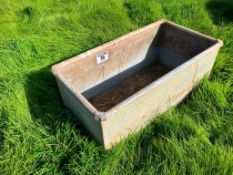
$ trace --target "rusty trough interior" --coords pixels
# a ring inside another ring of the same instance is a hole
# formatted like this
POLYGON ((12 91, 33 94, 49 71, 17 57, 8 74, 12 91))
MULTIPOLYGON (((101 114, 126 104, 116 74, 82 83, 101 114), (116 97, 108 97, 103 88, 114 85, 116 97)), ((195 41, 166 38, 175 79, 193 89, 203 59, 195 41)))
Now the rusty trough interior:
POLYGON ((125 36, 121 39, 109 44, 104 45, 101 49, 94 50, 82 58, 63 67, 63 73, 66 79, 71 86, 78 91, 98 110, 103 112, 107 111, 143 88, 156 80, 170 71, 206 49, 216 43, 214 41, 198 35, 195 33, 183 30, 174 25, 164 22, 166 23, 159 23, 152 27, 148 27, 132 35, 125 36), (96 56, 107 51, 108 53, 109 60, 99 64, 96 63, 96 56))

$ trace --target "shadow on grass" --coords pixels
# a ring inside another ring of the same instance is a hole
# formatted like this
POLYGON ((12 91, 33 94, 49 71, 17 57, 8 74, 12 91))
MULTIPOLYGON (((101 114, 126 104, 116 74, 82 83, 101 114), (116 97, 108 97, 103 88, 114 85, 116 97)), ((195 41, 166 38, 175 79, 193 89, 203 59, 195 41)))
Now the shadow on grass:
POLYGON ((72 114, 70 110, 65 107, 62 101, 55 79, 50 71, 49 67, 36 71, 28 75, 26 80, 25 89, 26 95, 32 118, 34 121, 39 122, 50 130, 52 134, 56 133, 57 127, 59 127, 59 124, 63 122, 65 123, 69 122, 73 126, 79 130, 81 135, 88 139, 92 139, 86 131, 78 121, 76 117, 72 114))
POLYGON ((7 124, 8 126, 8 121, 9 121, 7 116, 7 112, 3 109, 5 108, 3 108, 2 112, 0 108, 0 151, 1 153, 4 143, 3 145, 5 138, 5 131, 6 131, 8 127, 7 124))
POLYGON ((210 13, 212 17, 213 22, 218 25, 222 24, 223 23, 227 23, 225 24, 232 23, 233 21, 233 1, 231 0, 209 0, 206 5, 206 8, 210 13))

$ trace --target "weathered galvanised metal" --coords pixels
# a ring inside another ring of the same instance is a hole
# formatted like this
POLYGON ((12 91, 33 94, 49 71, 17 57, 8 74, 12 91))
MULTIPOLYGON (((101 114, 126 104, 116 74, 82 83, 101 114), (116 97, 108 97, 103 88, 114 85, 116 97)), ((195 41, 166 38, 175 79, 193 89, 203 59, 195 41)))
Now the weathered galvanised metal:
POLYGON ((61 95, 65 105, 72 110, 86 128, 98 141, 104 145, 105 149, 108 149, 132 132, 139 130, 153 118, 166 110, 170 107, 179 103, 192 89, 199 80, 210 73, 219 50, 223 44, 220 40, 212 38, 189 29, 165 20, 161 20, 154 23, 90 50, 84 53, 55 65, 52 68, 52 72, 56 78, 61 95), (110 109, 105 112, 97 110, 88 100, 93 97, 105 91, 114 87, 143 68, 158 63, 172 70, 110 109))

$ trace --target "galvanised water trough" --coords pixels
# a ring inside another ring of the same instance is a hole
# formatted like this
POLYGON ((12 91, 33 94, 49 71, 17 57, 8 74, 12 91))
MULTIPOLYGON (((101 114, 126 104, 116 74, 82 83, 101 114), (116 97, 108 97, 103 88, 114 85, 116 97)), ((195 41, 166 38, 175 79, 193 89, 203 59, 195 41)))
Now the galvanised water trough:
POLYGON ((215 39, 184 27, 165 20, 161 20, 97 47, 53 66, 52 67, 52 72, 56 78, 61 95, 65 105, 73 111, 80 121, 93 136, 108 149, 125 137, 130 133, 138 130, 147 124, 150 120, 170 107, 177 104, 189 93, 199 80, 210 73, 219 50, 223 44, 221 40, 215 39))

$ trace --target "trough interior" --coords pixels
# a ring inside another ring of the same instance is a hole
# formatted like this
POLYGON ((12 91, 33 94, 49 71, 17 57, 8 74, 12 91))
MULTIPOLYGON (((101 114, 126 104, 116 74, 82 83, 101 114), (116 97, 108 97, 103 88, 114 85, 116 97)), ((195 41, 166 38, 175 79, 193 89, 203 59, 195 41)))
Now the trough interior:
POLYGON ((96 56, 99 52, 86 56, 90 58, 82 59, 65 67, 63 73, 71 85, 80 92, 81 92, 98 111, 107 111, 116 105, 170 71, 188 60, 216 43, 216 41, 210 39, 165 22, 163 23, 130 36, 113 45, 107 46, 102 51, 109 51, 109 60, 100 64, 96 64, 96 56))
POLYGON ((169 72, 170 69, 158 63, 153 64, 139 70, 132 75, 126 78, 121 81, 116 85, 105 91, 89 99, 89 102, 93 105, 100 111, 106 111, 117 105, 119 103, 145 87, 168 72, 169 72))

